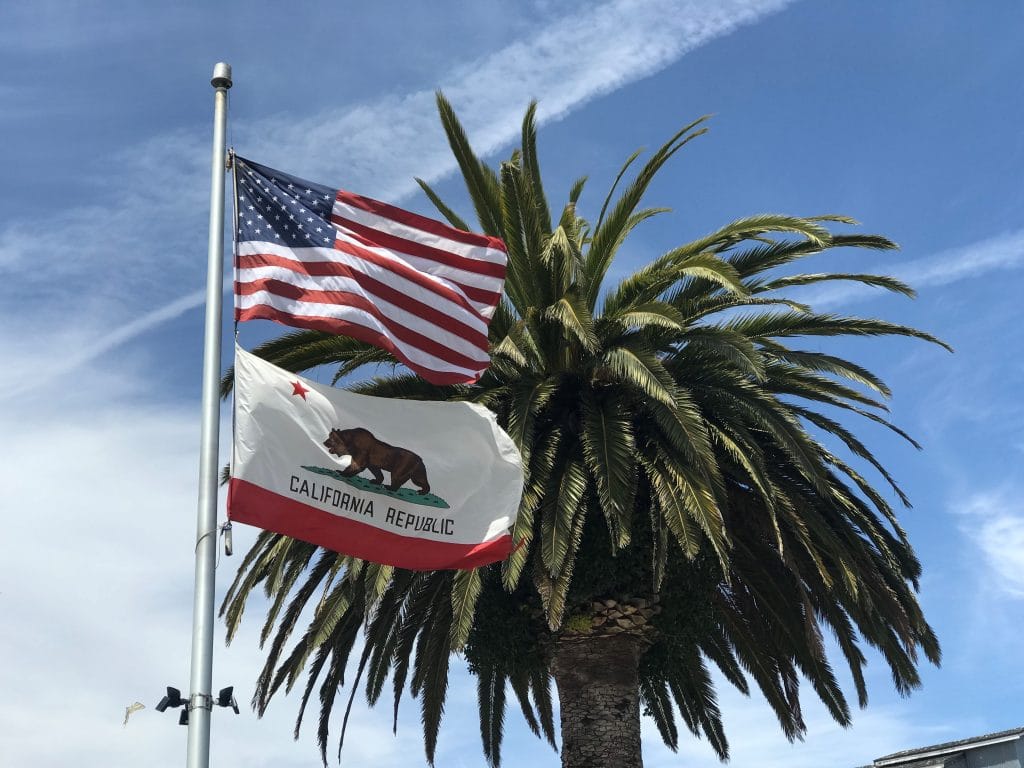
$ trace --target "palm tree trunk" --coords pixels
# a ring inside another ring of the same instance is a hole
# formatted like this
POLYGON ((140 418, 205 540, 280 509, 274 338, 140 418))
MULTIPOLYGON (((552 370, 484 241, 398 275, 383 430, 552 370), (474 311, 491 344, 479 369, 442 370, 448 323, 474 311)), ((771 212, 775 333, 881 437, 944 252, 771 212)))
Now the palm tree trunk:
POLYGON ((552 669, 557 687, 560 705, 562 746, 561 759, 563 768, 642 768, 639 707, 638 664, 642 640, 632 633, 622 633, 615 635, 595 636, 559 640, 555 646, 552 661, 552 669))

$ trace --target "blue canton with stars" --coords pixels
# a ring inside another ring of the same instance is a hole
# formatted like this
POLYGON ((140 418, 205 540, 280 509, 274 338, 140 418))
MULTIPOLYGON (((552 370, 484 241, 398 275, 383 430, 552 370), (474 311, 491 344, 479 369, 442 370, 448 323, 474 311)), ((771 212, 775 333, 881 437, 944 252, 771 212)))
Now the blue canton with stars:
POLYGON ((271 242, 286 247, 332 247, 335 231, 329 221, 337 190, 284 173, 235 156, 234 160, 237 177, 237 227, 236 242, 253 241, 271 242))

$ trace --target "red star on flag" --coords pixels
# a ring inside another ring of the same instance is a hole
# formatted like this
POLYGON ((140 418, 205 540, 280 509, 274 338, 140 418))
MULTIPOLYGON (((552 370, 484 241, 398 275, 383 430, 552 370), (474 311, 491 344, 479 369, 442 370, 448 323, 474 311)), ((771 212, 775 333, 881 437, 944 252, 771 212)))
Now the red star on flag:
POLYGON ((300 396, 304 400, 306 400, 306 393, 310 390, 303 386, 301 382, 296 381, 292 383, 293 390, 292 395, 295 396, 300 396))

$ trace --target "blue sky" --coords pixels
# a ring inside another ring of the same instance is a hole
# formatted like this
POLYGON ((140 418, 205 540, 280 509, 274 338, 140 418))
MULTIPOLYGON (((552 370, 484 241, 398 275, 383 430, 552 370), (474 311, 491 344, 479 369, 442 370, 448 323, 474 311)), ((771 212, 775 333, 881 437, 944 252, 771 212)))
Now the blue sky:
MULTIPOLYGON (((1024 411, 1019 288, 1024 264, 1023 6, 1016 2, 710 0, 579 2, 544 0, 367 4, 198 2, 152 5, 36 0, 0 7, 0 151, 6 182, 0 217, 0 434, 0 503, 6 531, 0 542, 0 726, 11 765, 179 765, 186 731, 152 709, 167 683, 187 688, 212 90, 207 81, 218 59, 234 65, 229 138, 242 154, 277 168, 430 212, 411 179, 424 176, 468 215, 431 102, 435 88, 446 90, 477 148, 496 160, 507 155, 528 100, 540 101, 540 150, 550 198, 557 202, 579 174, 592 178, 582 208, 592 218, 620 163, 638 146, 656 147, 685 121, 713 112, 712 131, 677 156, 652 188, 647 203, 674 208, 637 232, 615 269, 628 272, 666 249, 740 216, 766 211, 805 215, 842 212, 902 244, 896 254, 838 253, 809 265, 820 271, 852 267, 902 276, 920 290, 914 301, 843 289, 807 295, 828 310, 875 316, 923 327, 953 344, 956 354, 907 340, 826 345, 878 371, 893 388, 892 417, 925 445, 921 453, 868 426, 861 430, 915 502, 903 518, 925 566, 922 600, 944 646, 942 669, 924 668, 924 687, 907 700, 893 694, 885 667, 871 658, 869 707, 843 732, 808 698, 808 737, 789 746, 762 701, 719 689, 735 766, 855 766, 895 750, 1022 725, 1021 626, 1024 619, 1024 411), (137 699, 148 705, 122 728, 123 707, 137 699)), ((261 722, 250 712, 214 715, 214 763, 285 767, 317 765, 312 731, 290 740, 295 699, 281 699, 261 722)), ((358 711, 346 751, 350 765, 415 766, 422 755, 416 711, 408 704, 396 739, 386 709, 358 711)), ((461 671, 453 680, 438 765, 481 766, 471 679, 461 671)), ((246 700, 259 667, 255 609, 244 632, 228 650, 218 640, 214 687, 232 684, 246 700)), ((508 768, 557 765, 557 759, 510 710, 504 754, 508 768)), ((646 765, 716 766, 707 744, 686 740, 676 757, 663 748, 653 730, 645 733, 646 765)), ((255 323, 241 334, 246 346, 279 332, 271 324, 255 323)), ((238 559, 222 561, 217 576, 222 594, 238 559)), ((253 532, 238 530, 236 546, 244 549, 253 532)))

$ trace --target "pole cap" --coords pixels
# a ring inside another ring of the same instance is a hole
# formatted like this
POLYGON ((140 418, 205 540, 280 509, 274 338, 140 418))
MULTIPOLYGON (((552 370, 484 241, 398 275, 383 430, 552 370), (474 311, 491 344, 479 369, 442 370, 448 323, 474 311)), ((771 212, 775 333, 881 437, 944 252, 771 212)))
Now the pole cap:
POLYGON ((215 88, 232 88, 231 66, 223 62, 218 62, 215 66, 213 72, 213 76, 211 80, 211 85, 215 88))

